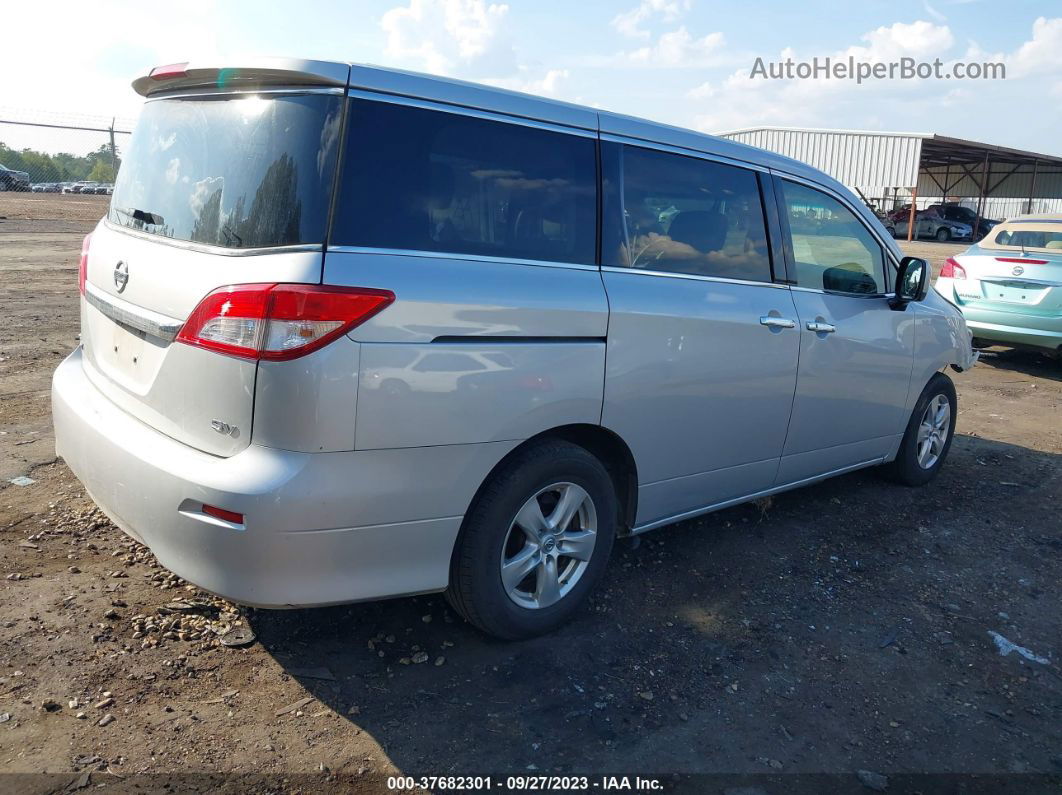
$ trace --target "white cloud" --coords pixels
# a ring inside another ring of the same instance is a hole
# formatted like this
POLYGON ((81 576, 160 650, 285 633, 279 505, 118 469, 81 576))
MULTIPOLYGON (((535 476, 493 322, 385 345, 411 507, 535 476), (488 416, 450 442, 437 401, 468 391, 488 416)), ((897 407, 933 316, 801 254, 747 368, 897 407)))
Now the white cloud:
POLYGON ((660 35, 655 43, 626 53, 625 58, 635 64, 646 66, 687 67, 712 65, 715 55, 722 49, 725 41, 724 36, 721 32, 710 33, 702 37, 695 37, 682 25, 676 30, 660 35))
POLYGON ((1023 44, 1018 49, 1008 60, 1008 65, 1013 71, 1007 75, 1017 77, 1062 70, 1062 18, 1048 19, 1040 16, 1033 24, 1032 38, 1023 44))
POLYGON ((504 31, 509 7, 503 4, 488 4, 483 0, 409 0, 408 5, 393 8, 382 15, 381 26, 386 36, 385 53, 405 66, 409 65, 435 74, 477 77, 499 77, 513 74, 518 66, 511 41, 504 31))
POLYGON ((691 6, 690 0, 643 0, 639 6, 619 14, 613 18, 611 25, 623 35, 633 38, 649 38, 651 33, 641 25, 654 17, 659 17, 666 22, 676 22, 691 6))
POLYGON ((566 82, 570 76, 569 71, 565 69, 549 69, 540 77, 530 77, 531 70, 527 67, 521 67, 519 76, 510 78, 487 80, 488 83, 495 86, 538 96, 557 97, 561 92, 562 84, 566 82))
POLYGON ((109 117, 135 115, 142 101, 130 88, 131 79, 154 65, 214 57, 218 52, 219 29, 208 22, 218 16, 216 0, 189 0, 181 4, 179 13, 167 13, 163 25, 156 14, 146 13, 143 4, 134 0, 112 0, 102 13, 99 4, 75 0, 53 0, 47 4, 47 18, 59 24, 48 24, 38 3, 14 3, 4 7, 4 30, 41 33, 43 24, 48 26, 44 47, 40 35, 8 35, 0 52, 0 75, 4 75, 0 104, 17 109, 59 111, 67 115, 86 114, 109 117))
MULTIPOLYGON (((750 79, 751 66, 734 71, 708 94, 701 85, 689 92, 690 99, 711 98, 693 122, 697 128, 710 132, 757 125, 836 127, 849 125, 864 128, 906 126, 887 110, 886 100, 901 100, 910 104, 897 118, 914 115, 927 102, 937 102, 947 93, 928 81, 875 81, 859 85, 854 81, 830 79, 792 80, 750 79)), ((905 57, 929 61, 937 57, 944 59, 954 44, 954 37, 949 27, 924 21, 879 27, 862 35, 860 43, 829 54, 834 61, 846 61, 851 56, 856 62, 887 63, 905 57)), ((775 60, 810 60, 815 54, 801 53, 786 47, 775 60)))
POLYGON ((706 81, 686 92, 686 96, 692 99, 704 99, 712 97, 716 94, 716 88, 708 81, 706 81))
POLYGON ((939 23, 946 23, 947 17, 936 9, 926 0, 923 5, 927 14, 939 23))
POLYGON ((408 5, 392 8, 381 18, 381 27, 386 36, 385 50, 393 65, 446 76, 468 78, 499 87, 542 96, 558 97, 570 76, 569 70, 562 68, 548 68, 524 62, 518 56, 508 29, 509 7, 503 4, 489 4, 481 0, 409 0, 408 5))
POLYGON ((868 44, 849 47, 841 54, 872 62, 881 62, 895 60, 902 57, 931 58, 942 55, 954 45, 954 37, 950 29, 945 25, 936 25, 927 21, 921 20, 909 24, 897 22, 888 27, 882 26, 860 37, 868 44))

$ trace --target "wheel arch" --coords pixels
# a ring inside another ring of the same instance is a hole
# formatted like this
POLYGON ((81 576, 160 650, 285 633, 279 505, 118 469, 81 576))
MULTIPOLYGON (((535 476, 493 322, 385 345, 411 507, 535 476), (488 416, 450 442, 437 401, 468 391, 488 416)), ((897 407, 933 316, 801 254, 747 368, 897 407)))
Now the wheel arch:
POLYGON ((472 511, 484 488, 502 467, 529 447, 544 440, 557 439, 566 441, 584 448, 600 460, 610 475, 617 495, 618 509, 618 522, 617 535, 626 535, 634 524, 637 513, 638 480, 636 462, 628 445, 618 434, 600 425, 586 424, 569 424, 548 429, 525 440, 512 449, 493 466, 477 489, 466 511, 466 516, 472 511))

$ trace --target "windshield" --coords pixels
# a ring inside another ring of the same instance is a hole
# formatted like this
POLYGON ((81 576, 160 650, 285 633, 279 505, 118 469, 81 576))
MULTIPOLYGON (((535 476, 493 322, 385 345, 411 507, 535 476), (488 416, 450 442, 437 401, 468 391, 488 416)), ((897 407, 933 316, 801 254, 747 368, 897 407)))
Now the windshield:
POLYGON ((340 127, 341 97, 324 93, 263 97, 251 95, 159 100, 146 103, 123 159, 107 218, 115 224, 170 238, 229 248, 267 247, 298 244, 320 244, 324 239, 340 127))

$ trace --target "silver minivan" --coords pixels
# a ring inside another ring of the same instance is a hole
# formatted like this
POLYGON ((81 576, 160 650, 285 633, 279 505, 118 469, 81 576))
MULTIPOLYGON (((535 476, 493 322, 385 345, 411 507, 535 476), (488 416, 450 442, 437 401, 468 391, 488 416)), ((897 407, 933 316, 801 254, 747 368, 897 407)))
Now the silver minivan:
POLYGON ((961 313, 927 286, 928 264, 902 255, 875 217, 839 183, 805 164, 733 142, 593 109, 432 77, 348 63, 263 59, 230 66, 190 63, 157 68, 133 83, 146 102, 124 157, 108 213, 84 244, 80 266, 82 343, 55 372, 52 398, 58 452, 117 526, 149 546, 163 565, 195 584, 241 603, 271 607, 322 605, 440 591, 473 625, 511 639, 548 631, 572 615, 605 572, 613 539, 876 464, 904 484, 923 484, 935 476, 949 452, 957 411, 954 387, 943 371, 971 367, 974 357, 961 313))

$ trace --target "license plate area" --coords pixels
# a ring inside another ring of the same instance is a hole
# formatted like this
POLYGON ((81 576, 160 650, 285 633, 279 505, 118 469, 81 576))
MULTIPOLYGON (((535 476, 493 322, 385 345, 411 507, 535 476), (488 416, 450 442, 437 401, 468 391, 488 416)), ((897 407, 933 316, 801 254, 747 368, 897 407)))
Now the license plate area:
POLYGON ((1027 305, 1037 305, 1042 299, 1049 289, 1043 286, 1016 281, 1007 280, 1007 281, 981 281, 983 296, 985 300, 1027 305))

